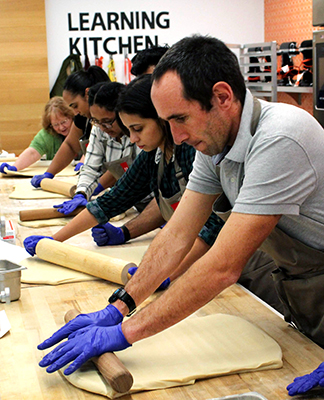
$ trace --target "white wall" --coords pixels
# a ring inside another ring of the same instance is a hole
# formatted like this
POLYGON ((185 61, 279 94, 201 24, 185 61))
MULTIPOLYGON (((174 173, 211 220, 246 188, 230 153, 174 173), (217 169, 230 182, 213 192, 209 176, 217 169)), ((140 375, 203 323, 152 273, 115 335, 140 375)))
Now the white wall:
POLYGON ((98 57, 103 56, 103 68, 107 71, 109 56, 104 47, 105 42, 107 51, 114 52, 113 56, 115 63, 118 82, 125 82, 124 73, 124 51, 128 53, 131 59, 135 53, 135 43, 137 43, 137 51, 144 49, 147 36, 154 44, 157 39, 159 45, 171 45, 183 37, 196 33, 214 36, 226 42, 235 44, 260 42, 264 41, 264 0, 198 0, 189 2, 185 0, 127 0, 112 1, 106 0, 45 0, 46 13, 48 56, 50 87, 51 89, 59 73, 63 61, 70 53, 70 42, 75 44, 75 53, 77 48, 82 54, 81 58, 84 62, 84 43, 86 43, 90 63, 94 64, 95 56, 94 51, 96 42, 98 50, 98 57), (133 14, 134 20, 134 28, 130 29, 126 22, 123 30, 121 24, 121 12, 130 20, 133 14), (144 26, 140 22, 144 11, 155 26, 151 28, 147 22, 144 26), (119 39, 124 44, 131 43, 131 48, 126 50, 118 47, 119 39), (108 18, 112 19, 117 18, 115 23, 111 23, 108 30, 108 18), (153 11, 154 18, 150 19, 153 11))

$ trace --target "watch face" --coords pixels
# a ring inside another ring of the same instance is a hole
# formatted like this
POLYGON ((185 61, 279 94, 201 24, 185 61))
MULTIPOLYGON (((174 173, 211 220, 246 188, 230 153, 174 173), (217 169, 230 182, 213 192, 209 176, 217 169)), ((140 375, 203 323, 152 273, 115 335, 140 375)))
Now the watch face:
POLYGON ((115 291, 114 295, 115 293, 115 296, 119 297, 123 295, 124 289, 123 288, 119 288, 115 291))
POLYGON ((116 300, 120 298, 120 296, 121 292, 125 289, 121 288, 117 288, 119 289, 115 290, 111 296, 108 301, 111 303, 116 301, 116 300))

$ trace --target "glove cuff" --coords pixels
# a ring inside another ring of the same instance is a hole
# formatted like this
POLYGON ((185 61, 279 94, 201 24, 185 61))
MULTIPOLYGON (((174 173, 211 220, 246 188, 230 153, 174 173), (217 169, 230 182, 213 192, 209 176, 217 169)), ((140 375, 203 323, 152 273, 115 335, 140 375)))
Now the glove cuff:
POLYGON ((109 313, 112 318, 116 323, 116 324, 121 323, 124 317, 122 313, 114 306, 111 304, 109 304, 106 308, 106 309, 109 313))
POLYGON ((54 177, 54 175, 52 173, 46 172, 45 171, 44 176, 49 179, 53 179, 54 177))
POLYGON ((169 277, 164 281, 163 281, 161 285, 158 287, 157 291, 162 290, 163 290, 167 289, 171 282, 169 277))
POLYGON ((121 226, 122 231, 123 231, 125 242, 125 243, 131 239, 129 230, 128 229, 124 224, 123 226, 121 226))
POLYGON ((73 199, 77 198, 81 198, 82 196, 83 200, 85 198, 87 200, 86 194, 82 192, 79 192, 75 194, 73 198, 73 199))
POLYGON ((123 332, 122 329, 122 323, 121 323, 117 325, 117 328, 120 334, 120 338, 122 339, 120 343, 120 348, 116 348, 117 352, 119 350, 123 350, 127 348, 132 346, 133 345, 129 343, 125 337, 123 332))

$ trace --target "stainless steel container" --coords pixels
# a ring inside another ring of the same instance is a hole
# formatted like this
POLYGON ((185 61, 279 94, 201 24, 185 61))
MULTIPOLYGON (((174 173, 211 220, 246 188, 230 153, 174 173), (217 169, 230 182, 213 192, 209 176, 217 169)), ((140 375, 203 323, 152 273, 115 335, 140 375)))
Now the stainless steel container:
POLYGON ((248 393, 240 394, 222 397, 220 398, 215 398, 209 400, 267 400, 265 397, 260 394, 256 392, 250 392, 248 393))
POLYGON ((26 269, 26 268, 20 265, 14 263, 10 261, 2 259, 0 262, 0 293, 3 293, 0 297, 0 302, 8 302, 8 295, 10 300, 10 301, 14 301, 20 299, 21 289, 21 270, 26 269), (8 294, 10 290, 10 295, 8 294))

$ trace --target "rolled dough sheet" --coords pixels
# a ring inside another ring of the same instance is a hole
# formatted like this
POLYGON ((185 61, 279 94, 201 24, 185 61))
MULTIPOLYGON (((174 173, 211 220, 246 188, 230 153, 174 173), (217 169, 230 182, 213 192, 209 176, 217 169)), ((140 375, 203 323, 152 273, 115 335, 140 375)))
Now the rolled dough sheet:
MULTIPOLYGON (((134 377, 134 385, 128 393, 133 393, 146 390, 153 390, 185 385, 194 384, 196 380, 224 375, 270 369, 282 368, 282 354, 280 346, 267 334, 252 324, 242 318, 225 314, 215 314, 203 317, 189 318, 159 334, 136 343, 132 347, 117 353, 118 357, 134 377)), ((103 379, 93 363, 89 362, 70 376, 62 375, 73 385, 84 390, 113 398, 121 397, 126 394, 116 393, 103 379)))
POLYGON ((59 285, 61 284, 68 283, 85 281, 98 280, 99 278, 86 274, 56 265, 42 260, 38 258, 27 258, 19 263, 28 269, 22 271, 21 280, 22 283, 37 284, 59 285))
MULTIPOLYGON (((9 198, 14 199, 49 199, 53 198, 64 199, 69 199, 64 195, 43 190, 40 188, 35 188, 31 185, 30 180, 23 180, 15 184, 13 192, 9 196, 9 198)), ((63 182, 77 183, 77 177, 65 178, 63 182)))
POLYGON ((3 163, 8 163, 16 161, 18 157, 1 157, 0 155, 0 164, 3 163))
MULTIPOLYGON (((67 268, 59 266, 49 262, 42 260, 37 257, 29 257, 19 263, 28 268, 22 271, 21 282, 32 284, 40 284, 59 285, 59 284, 76 282, 100 279, 93 276, 67 268)), ((102 247, 95 250, 96 252, 124 260, 127 262, 132 262, 138 265, 148 247, 149 246, 133 246, 135 247, 125 245, 124 247, 115 246, 113 247, 102 247)))
MULTIPOLYGON (((32 177, 35 175, 39 175, 43 174, 47 171, 48 167, 48 166, 47 162, 44 166, 44 164, 40 162, 41 163, 36 163, 31 166, 20 171, 9 171, 8 170, 6 174, 1 174, 2 178, 15 176, 28 177, 32 177)), ((71 165, 68 165, 67 167, 57 174, 55 175, 58 176, 73 176, 77 175, 77 172, 73 170, 75 167, 71 165)), ((12 163, 14 162, 10 163, 8 164, 14 164, 12 163)))
POLYGON ((18 223, 19 225, 32 228, 40 228, 54 226, 65 226, 66 224, 72 220, 72 217, 68 218, 63 217, 65 218, 55 218, 43 220, 23 221, 22 222, 19 218, 18 223))
MULTIPOLYGON (((40 228, 54 226, 64 226, 69 222, 71 221, 72 217, 67 217, 65 218, 57 218, 42 220, 26 221, 22 221, 18 220, 18 224, 24 226, 32 228, 40 228)), ((118 221, 124 219, 127 213, 123 213, 111 219, 110 222, 118 221)))

